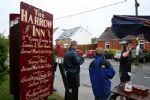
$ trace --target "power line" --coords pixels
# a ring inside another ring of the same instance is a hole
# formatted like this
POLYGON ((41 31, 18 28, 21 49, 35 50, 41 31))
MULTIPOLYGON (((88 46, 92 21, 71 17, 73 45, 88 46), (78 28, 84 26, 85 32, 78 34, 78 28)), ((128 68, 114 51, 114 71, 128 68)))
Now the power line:
POLYGON ((118 2, 108 5, 101 7, 100 7, 93 9, 81 12, 74 14, 62 17, 54 19, 54 20, 58 20, 66 18, 71 17, 82 14, 90 12, 101 9, 112 6, 122 3, 127 2, 125 1, 127 0, 118 2))

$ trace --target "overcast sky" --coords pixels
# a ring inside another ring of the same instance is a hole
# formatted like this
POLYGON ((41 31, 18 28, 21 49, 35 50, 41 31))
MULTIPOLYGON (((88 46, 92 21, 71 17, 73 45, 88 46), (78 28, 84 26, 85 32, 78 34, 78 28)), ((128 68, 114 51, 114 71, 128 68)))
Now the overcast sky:
MULTIPOLYGON (((125 0, 0 0, 1 5, 0 8, 0 31, 1 33, 4 32, 4 36, 8 36, 9 32, 9 14, 12 13, 19 13, 20 7, 20 2, 22 1, 41 9, 50 13, 54 15, 54 28, 57 27, 67 29, 79 26, 81 26, 89 31, 93 36, 98 37, 101 35, 101 34, 106 28, 111 26, 111 18, 112 18, 114 14, 119 15, 135 15, 135 0, 127 0, 124 2, 125 0), (62 19, 56 20, 55 19, 74 14, 86 11, 93 9, 102 7, 116 3, 118 2, 123 2, 118 4, 113 6, 107 7, 90 12, 79 15, 74 16, 62 19)), ((138 1, 140 5, 138 9, 139 16, 140 15, 150 15, 150 7, 149 9, 150 4, 150 0, 136 0, 138 1)))

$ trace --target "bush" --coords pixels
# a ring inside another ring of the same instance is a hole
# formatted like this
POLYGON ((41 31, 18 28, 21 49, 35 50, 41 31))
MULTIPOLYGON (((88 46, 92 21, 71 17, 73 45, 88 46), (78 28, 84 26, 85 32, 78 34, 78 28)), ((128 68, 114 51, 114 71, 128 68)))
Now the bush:
POLYGON ((106 59, 112 59, 114 57, 116 50, 117 49, 105 49, 105 51, 104 55, 106 59))
MULTIPOLYGON (((0 34, 0 82, 2 82, 4 79, 5 74, 8 72, 8 64, 5 63, 8 63, 8 39, 7 39, 3 36, 0 34)), ((0 84, 1 84, 2 83, 0 83, 0 84)))
POLYGON ((110 54, 114 56, 117 50, 115 49, 107 49, 105 50, 109 52, 109 54, 110 54))
POLYGON ((146 61, 150 61, 150 51, 149 51, 145 49, 144 51, 143 49, 143 53, 145 54, 146 61))

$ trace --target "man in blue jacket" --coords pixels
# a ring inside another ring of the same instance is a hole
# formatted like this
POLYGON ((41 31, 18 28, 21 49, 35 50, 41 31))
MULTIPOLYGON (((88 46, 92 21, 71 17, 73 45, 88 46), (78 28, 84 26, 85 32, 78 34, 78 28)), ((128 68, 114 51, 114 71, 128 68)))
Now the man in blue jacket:
POLYGON ((111 92, 110 90, 111 88, 111 84, 110 79, 112 79, 114 77, 115 73, 115 72, 112 66, 109 62, 105 60, 103 56, 104 52, 105 51, 101 48, 96 48, 96 55, 95 60, 92 61, 89 67, 90 80, 91 80, 92 87, 95 98, 95 100, 108 100, 109 97, 111 92))
MULTIPOLYGON (((79 75, 80 71, 80 65, 83 64, 84 60, 82 56, 81 58, 81 56, 77 54, 76 50, 77 46, 77 42, 76 41, 72 41, 68 50, 64 56, 63 66, 64 66, 67 76, 68 86, 69 84, 69 89, 71 90, 71 94, 72 100, 78 100, 78 90, 80 83, 80 79, 79 75)), ((65 93, 65 100, 69 100, 67 96, 67 93, 65 93)))

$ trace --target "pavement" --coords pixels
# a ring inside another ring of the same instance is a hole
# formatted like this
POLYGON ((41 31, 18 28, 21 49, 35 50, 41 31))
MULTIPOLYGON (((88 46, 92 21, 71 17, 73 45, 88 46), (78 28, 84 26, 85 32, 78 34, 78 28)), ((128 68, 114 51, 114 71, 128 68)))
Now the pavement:
MULTIPOLYGON (((93 92, 92 89, 89 76, 88 68, 90 63, 93 59, 85 59, 85 61, 83 65, 81 65, 80 80, 79 96, 79 100, 94 100, 93 92)), ((131 82, 134 84, 139 84, 147 87, 150 88, 150 63, 140 63, 139 66, 135 66, 133 63, 132 67, 132 71, 131 82)), ((59 68, 57 65, 57 70, 55 74, 54 88, 57 89, 57 93, 61 95, 63 97, 64 97, 65 91, 64 86, 60 72, 59 68)), ((111 79, 112 85, 111 89, 112 89, 119 84, 119 62, 115 61, 112 59, 108 61, 110 61, 110 62, 113 66, 116 72, 116 74, 112 80, 111 79)))

